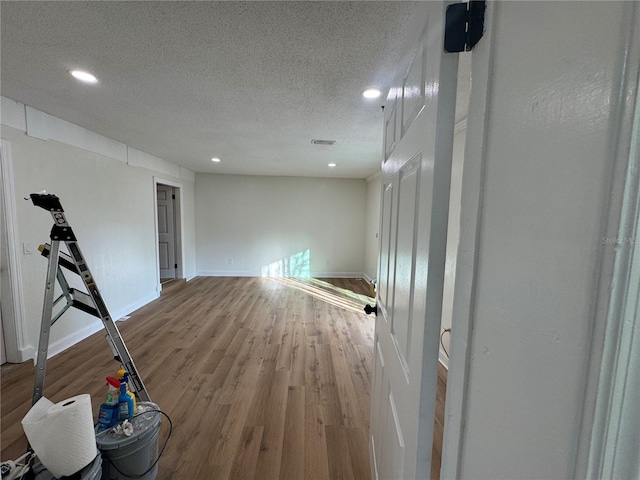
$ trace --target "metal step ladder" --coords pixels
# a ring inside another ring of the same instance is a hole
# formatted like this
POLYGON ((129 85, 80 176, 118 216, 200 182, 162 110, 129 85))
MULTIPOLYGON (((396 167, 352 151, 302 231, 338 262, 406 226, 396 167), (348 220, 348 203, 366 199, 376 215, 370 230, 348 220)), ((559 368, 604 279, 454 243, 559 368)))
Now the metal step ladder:
POLYGON ((59 198, 53 194, 35 193, 29 196, 34 205, 50 212, 54 221, 50 236, 51 243, 39 246, 40 253, 48 259, 48 265, 41 325, 37 356, 35 380, 32 402, 34 405, 43 395, 50 331, 51 326, 70 308, 76 308, 93 316, 100 318, 107 332, 106 336, 115 358, 130 375, 129 387, 141 401, 150 401, 150 398, 117 327, 104 302, 79 246, 75 235, 65 216, 59 198), (63 268, 81 277, 88 293, 70 287, 64 275, 63 268), (54 293, 56 279, 63 293, 54 301, 54 293), (54 313, 54 308, 63 298, 66 302, 61 309, 54 313), (70 254, 60 251, 60 245, 64 242, 70 254))

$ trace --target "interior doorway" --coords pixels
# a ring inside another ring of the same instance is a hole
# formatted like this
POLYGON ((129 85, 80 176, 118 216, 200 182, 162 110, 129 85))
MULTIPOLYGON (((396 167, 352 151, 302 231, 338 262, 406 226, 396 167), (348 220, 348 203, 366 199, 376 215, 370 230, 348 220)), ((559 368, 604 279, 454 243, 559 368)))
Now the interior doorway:
POLYGON ((172 279, 176 278, 176 271, 177 267, 175 249, 175 203, 174 187, 158 184, 156 189, 157 199, 158 233, 158 246, 160 277, 161 281, 165 279, 172 279))
POLYGON ((182 232, 182 216, 181 185, 170 181, 154 178, 155 215, 156 235, 157 268, 159 289, 161 291, 161 283, 183 277, 182 232))

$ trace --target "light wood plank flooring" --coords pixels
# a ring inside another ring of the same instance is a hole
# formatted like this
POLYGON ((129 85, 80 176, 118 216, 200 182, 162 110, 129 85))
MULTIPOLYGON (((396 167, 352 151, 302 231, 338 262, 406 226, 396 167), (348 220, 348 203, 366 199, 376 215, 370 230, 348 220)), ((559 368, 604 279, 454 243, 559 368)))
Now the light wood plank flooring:
MULTIPOLYGON (((367 283, 358 279, 319 279, 223 278, 197 278, 132 314, 129 320, 117 324, 153 400, 173 419, 173 434, 160 461, 158 479, 370 479, 368 443, 374 317, 362 313, 363 305, 371 302, 367 283)), ((101 332, 49 360, 44 395, 55 402, 80 393, 91 393, 95 414, 105 394, 103 378, 119 369, 101 332)), ((1 415, 1 459, 13 459, 25 452, 26 444, 20 421, 29 409, 34 371, 31 361, 19 366, 2 366, 1 415)), ((434 469, 437 474, 441 447, 437 426, 434 444, 434 469)), ((166 421, 161 432, 161 443, 166 433, 166 421)))

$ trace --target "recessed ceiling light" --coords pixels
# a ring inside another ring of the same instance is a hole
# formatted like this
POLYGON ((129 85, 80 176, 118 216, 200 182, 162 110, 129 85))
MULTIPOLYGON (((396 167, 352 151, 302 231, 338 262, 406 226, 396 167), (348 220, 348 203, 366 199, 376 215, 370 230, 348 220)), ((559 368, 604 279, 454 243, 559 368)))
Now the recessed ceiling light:
POLYGON ((363 97, 370 99, 374 99, 379 97, 382 95, 382 91, 380 89, 376 88, 366 88, 362 93, 363 97))
POLYGON ((216 157, 215 157, 211 159, 211 161, 216 163, 221 162, 221 159, 216 157))
POLYGON ((328 167, 334 168, 332 167, 336 167, 337 164, 332 162, 333 163, 330 163, 329 162, 328 167))
POLYGON ((92 74, 85 71, 74 69, 68 71, 73 77, 81 81, 86 83, 90 83, 94 84, 98 82, 97 78, 92 74))

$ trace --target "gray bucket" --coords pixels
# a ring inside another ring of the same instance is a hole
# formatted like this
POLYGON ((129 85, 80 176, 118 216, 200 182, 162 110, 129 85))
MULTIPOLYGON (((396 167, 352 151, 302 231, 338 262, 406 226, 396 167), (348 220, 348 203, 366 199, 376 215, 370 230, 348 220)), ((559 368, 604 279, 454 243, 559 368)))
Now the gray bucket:
MULTIPOLYGON (((158 467, 157 463, 151 470, 147 472, 157 459, 158 451, 158 436, 161 422, 160 413, 151 411, 134 417, 131 421, 133 428, 133 434, 128 437, 123 434, 118 435, 110 428, 96 435, 97 445, 102 454, 102 480, 152 480, 156 478, 158 467)), ((137 402, 139 407, 155 410, 159 410, 158 406, 151 402, 137 402)))
MULTIPOLYGON (((97 455, 95 459, 88 465, 75 475, 79 474, 79 480, 101 480, 102 466, 101 456, 97 455)), ((55 477, 47 470, 44 467, 39 461, 36 461, 33 467, 33 469, 35 476, 35 480, 55 480, 55 477)))

